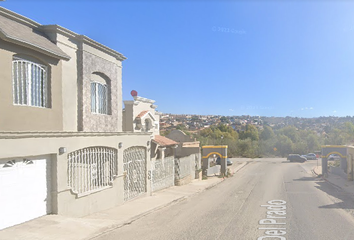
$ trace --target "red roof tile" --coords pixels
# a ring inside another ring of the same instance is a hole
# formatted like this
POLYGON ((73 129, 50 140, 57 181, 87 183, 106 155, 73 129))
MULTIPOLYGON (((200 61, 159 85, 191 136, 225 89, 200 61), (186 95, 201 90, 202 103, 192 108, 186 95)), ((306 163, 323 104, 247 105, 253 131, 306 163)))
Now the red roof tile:
POLYGON ((147 113, 149 112, 146 110, 144 111, 143 111, 140 113, 139 114, 137 117, 137 118, 141 118, 142 117, 147 113))
POLYGON ((161 146, 166 146, 177 145, 178 143, 166 137, 160 136, 161 135, 156 135, 154 139, 152 140, 156 143, 161 146))

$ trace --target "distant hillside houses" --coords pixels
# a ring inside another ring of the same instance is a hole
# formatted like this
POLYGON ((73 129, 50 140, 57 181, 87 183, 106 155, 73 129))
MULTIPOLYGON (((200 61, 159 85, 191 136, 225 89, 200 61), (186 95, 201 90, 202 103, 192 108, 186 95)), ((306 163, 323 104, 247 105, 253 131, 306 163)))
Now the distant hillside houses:
POLYGON ((181 114, 161 113, 160 122, 161 131, 170 131, 176 129, 184 129, 190 131, 197 131, 221 124, 229 125, 234 129, 241 132, 248 124, 256 126, 260 130, 262 130, 264 125, 270 126, 274 129, 280 129, 286 126, 292 125, 301 130, 312 130, 319 136, 326 134, 331 128, 338 127, 346 122, 350 122, 354 123, 354 116, 340 117, 336 117, 332 116, 328 117, 308 118, 290 117, 275 117, 253 116, 248 115, 238 116, 203 115, 181 114))

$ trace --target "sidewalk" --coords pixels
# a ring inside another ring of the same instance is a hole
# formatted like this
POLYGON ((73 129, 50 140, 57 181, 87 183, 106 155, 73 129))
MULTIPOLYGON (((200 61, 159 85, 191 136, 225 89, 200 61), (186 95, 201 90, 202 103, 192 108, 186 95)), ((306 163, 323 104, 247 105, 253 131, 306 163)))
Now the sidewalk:
MULTIPOLYGON (((326 178, 322 178, 333 185, 342 189, 346 192, 350 194, 354 194, 354 181, 349 181, 345 178, 344 177, 330 172, 326 178)), ((313 173, 318 176, 321 176, 322 174, 322 167, 320 166, 313 168, 313 173)))
MULTIPOLYGON (((81 218, 76 218, 53 215, 47 215, 0 231, 0 240, 57 240, 70 240, 91 239, 104 233, 131 223, 140 218, 150 213, 159 209, 183 200, 191 196, 213 187, 223 181, 223 178, 214 177, 210 177, 206 180, 194 180, 189 184, 182 186, 176 186, 159 191, 149 196, 142 197, 111 209, 100 212, 81 218)), ((235 173, 245 166, 247 162, 239 164, 235 163, 230 167, 231 173, 235 173)))

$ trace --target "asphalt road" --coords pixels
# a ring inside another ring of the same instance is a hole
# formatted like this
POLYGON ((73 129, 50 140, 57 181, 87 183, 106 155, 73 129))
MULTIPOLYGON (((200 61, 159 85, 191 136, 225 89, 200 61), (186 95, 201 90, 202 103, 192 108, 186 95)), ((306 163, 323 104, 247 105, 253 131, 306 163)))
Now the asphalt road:
POLYGON ((354 202, 352 198, 331 184, 311 174, 311 169, 317 162, 313 160, 306 163, 290 163, 283 159, 257 159, 250 161, 244 168, 231 178, 206 191, 178 203, 152 213, 130 224, 110 232, 106 233, 94 239, 114 240, 118 239, 122 240, 129 239, 189 239, 258 239, 331 240, 339 240, 354 239, 354 219, 352 213, 354 206, 354 202), (275 234, 279 234, 277 238, 269 237, 275 234), (269 238, 260 238, 267 235, 269 238))

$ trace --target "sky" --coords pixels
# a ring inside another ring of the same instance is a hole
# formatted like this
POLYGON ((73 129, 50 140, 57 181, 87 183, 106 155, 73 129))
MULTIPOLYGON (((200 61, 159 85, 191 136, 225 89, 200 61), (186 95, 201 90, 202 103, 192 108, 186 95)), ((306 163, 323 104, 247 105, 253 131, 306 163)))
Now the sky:
POLYGON ((56 24, 75 32, 84 35, 121 53, 128 58, 123 63, 123 100, 132 100, 131 90, 136 90, 139 96, 155 100, 159 111, 163 113, 234 116, 243 115, 308 117, 331 116, 354 116, 354 1, 332 1, 306 0, 295 1, 265 0, 261 1, 231 0, 167 0, 163 1, 113 0, 48 0, 6 0, 1 6, 31 19, 41 24, 56 24))

